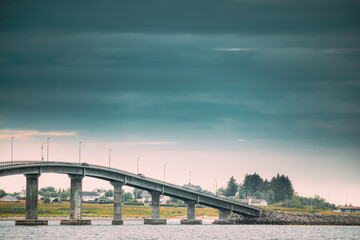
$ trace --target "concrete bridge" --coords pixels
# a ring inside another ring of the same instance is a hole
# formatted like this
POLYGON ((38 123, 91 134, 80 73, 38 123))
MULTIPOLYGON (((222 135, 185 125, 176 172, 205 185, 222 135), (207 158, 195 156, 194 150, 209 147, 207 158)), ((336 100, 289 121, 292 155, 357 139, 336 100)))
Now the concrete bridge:
POLYGON ((216 196, 201 193, 176 185, 139 175, 117 169, 84 163, 55 162, 33 161, 15 161, 11 162, 0 162, 0 177, 21 174, 25 175, 26 179, 26 213, 25 220, 16 221, 16 225, 27 224, 47 224, 47 221, 42 220, 38 220, 38 178, 43 173, 51 173, 68 174, 71 181, 70 194, 70 219, 60 221, 64 225, 70 225, 91 224, 90 220, 86 220, 82 219, 82 179, 85 177, 91 177, 109 181, 114 187, 114 207, 113 224, 123 224, 122 215, 122 188, 124 185, 148 191, 152 196, 151 205, 152 209, 151 214, 151 218, 144 220, 144 224, 166 224, 166 219, 160 219, 160 195, 165 195, 183 200, 187 205, 187 218, 181 221, 182 224, 202 224, 201 220, 195 220, 195 204, 200 204, 218 209, 219 213, 219 219, 214 221, 215 224, 233 224, 230 214, 235 213, 250 217, 256 217, 261 215, 261 209, 256 207, 245 205, 238 202, 216 196))

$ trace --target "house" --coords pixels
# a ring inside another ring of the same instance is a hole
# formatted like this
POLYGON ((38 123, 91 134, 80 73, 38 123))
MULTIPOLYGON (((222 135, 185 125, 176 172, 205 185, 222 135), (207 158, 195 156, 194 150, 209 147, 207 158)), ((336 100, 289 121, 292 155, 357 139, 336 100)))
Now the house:
POLYGON ((21 191, 17 196, 17 198, 26 198, 26 190, 22 189, 21 191))
POLYGON ((83 193, 82 191, 82 200, 85 202, 92 202, 96 200, 99 200, 100 196, 97 192, 88 192, 84 191, 83 193))
POLYGON ((51 199, 50 197, 50 202, 51 204, 60 203, 61 202, 59 197, 52 197, 51 199))
MULTIPOLYGON (((139 202, 146 203, 151 203, 151 194, 149 192, 145 191, 143 191, 141 195, 141 199, 138 199, 139 202)), ((166 204, 166 201, 170 199, 168 196, 161 195, 160 198, 160 204, 166 204)))
POLYGON ((1 202, 17 202, 18 201, 17 198, 7 195, 1 198, 0 199, 1 202))
POLYGON ((360 207, 358 206, 339 206, 339 211, 342 212, 347 213, 351 213, 360 212, 360 207))
POLYGON ((262 199, 242 199, 241 202, 242 203, 246 205, 259 206, 267 206, 268 204, 266 200, 262 199))

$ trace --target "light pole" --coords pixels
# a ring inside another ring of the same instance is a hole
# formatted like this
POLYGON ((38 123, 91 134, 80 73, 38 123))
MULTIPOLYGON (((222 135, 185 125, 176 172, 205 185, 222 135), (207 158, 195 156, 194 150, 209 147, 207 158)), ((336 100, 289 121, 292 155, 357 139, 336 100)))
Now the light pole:
POLYGON ((111 157, 111 149, 109 149, 109 167, 110 169, 111 157))
POLYGON ((137 174, 139 174, 139 157, 137 157, 137 174))
POLYGON ((11 137, 11 162, 13 162, 13 147, 14 137, 11 137))
POLYGON ((79 165, 81 162, 81 143, 82 143, 80 140, 79 145, 79 165))
POLYGON ((165 181, 165 176, 166 168, 166 164, 163 165, 164 177, 164 183, 165 181))
POLYGON ((49 160, 49 142, 50 138, 47 138, 47 163, 49 160))
POLYGON ((189 173, 189 185, 191 185, 191 170, 189 173))
POLYGON ((43 154, 44 146, 42 142, 41 149, 41 161, 45 160, 44 159, 44 158, 43 154))

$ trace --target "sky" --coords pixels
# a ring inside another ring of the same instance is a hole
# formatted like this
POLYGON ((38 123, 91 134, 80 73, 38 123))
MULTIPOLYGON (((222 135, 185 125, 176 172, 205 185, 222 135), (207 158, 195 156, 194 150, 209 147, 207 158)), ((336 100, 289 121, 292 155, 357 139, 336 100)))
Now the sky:
MULTIPOLYGON (((326 0, 306 1, 284 0, 200 0, 69 1, 18 1, 2 0, 0 4, 0 161, 9 161, 11 157, 11 137, 14 137, 14 160, 41 160, 41 144, 44 144, 44 160, 48 159, 46 139, 50 138, 49 161, 75 162, 79 161, 79 142, 81 141, 81 162, 108 166, 109 152, 111 148, 111 166, 136 173, 139 156, 139 171, 147 176, 164 179, 164 163, 166 181, 182 185, 190 182, 210 191, 225 186, 231 175, 241 184, 245 174, 257 173, 269 180, 278 173, 288 175, 297 193, 302 196, 319 195, 333 203, 360 205, 360 17, 360 2, 353 0, 326 0)), ((40 187, 69 188, 70 180, 66 175, 44 174, 40 178, 40 187)), ((25 176, 12 176, 0 178, 0 189, 10 192, 20 191, 25 185, 25 176)), ((83 190, 91 190, 96 187, 111 188, 110 183, 85 177, 83 190)))

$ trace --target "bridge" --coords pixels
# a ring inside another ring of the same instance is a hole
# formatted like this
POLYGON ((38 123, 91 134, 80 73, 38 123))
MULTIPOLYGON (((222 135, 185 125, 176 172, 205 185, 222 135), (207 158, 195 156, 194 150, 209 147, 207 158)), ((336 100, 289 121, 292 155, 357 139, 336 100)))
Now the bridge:
POLYGON ((208 194, 201 193, 176 185, 117 169, 96 165, 84 163, 56 162, 34 161, 14 161, 10 162, 0 162, 0 177, 21 174, 25 175, 26 179, 26 213, 25 220, 16 221, 16 225, 32 225, 30 224, 46 225, 48 221, 38 220, 38 178, 43 173, 52 173, 67 174, 71 180, 70 193, 70 219, 60 221, 64 225, 70 225, 91 224, 90 220, 82 219, 82 179, 85 177, 91 177, 108 181, 114 186, 114 211, 112 224, 123 225, 122 214, 122 188, 124 185, 148 191, 151 195, 151 218, 144 219, 144 224, 166 224, 166 219, 160 219, 160 196, 163 195, 172 197, 183 200, 187 205, 187 219, 180 220, 182 224, 202 224, 201 220, 195 219, 195 204, 199 204, 218 209, 219 215, 219 219, 215 220, 213 224, 235 224, 231 219, 231 214, 235 213, 249 217, 258 217, 261 213, 261 209, 256 207, 245 205, 236 201, 208 194))

